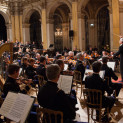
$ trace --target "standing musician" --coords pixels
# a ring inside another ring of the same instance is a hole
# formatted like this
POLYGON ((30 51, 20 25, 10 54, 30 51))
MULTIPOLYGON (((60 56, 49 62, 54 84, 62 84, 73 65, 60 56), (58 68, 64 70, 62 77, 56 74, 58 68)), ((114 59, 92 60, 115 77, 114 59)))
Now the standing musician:
POLYGON ((123 38, 120 38, 119 45, 120 43, 120 46, 118 52, 117 51, 114 55, 114 57, 120 55, 120 65, 121 79, 122 79, 121 82, 123 82, 123 38))

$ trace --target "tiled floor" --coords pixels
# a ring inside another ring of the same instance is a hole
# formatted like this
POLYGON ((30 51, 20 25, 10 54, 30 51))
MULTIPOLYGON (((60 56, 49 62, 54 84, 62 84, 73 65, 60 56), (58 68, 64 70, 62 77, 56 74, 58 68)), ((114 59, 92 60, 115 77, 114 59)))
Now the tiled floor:
MULTIPOLYGON (((111 119, 110 123, 123 123, 123 88, 122 88, 118 97, 118 101, 116 102, 115 103, 115 104, 111 111, 110 116, 112 117, 112 121, 111 119)), ((77 121, 88 122, 87 109, 84 103, 83 102, 83 95, 80 102, 79 98, 78 101, 77 107, 79 107, 79 110, 77 112, 77 121)), ((119 72, 117 75, 120 77, 120 76, 119 72)), ((91 121, 92 123, 94 122, 92 121, 91 121)), ((79 96, 79 93, 78 94, 79 96)))

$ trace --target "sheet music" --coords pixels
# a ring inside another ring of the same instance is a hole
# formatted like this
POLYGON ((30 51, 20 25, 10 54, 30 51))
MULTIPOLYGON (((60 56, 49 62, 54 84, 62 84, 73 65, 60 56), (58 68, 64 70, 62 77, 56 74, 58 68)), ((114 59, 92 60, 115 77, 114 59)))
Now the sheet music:
MULTIPOLYGON (((85 80, 85 78, 91 74, 93 74, 93 70, 87 69, 86 68, 85 73, 83 79, 84 82, 85 80)), ((99 74, 102 79, 104 79, 105 71, 100 71, 100 73, 99 74)))
POLYGON ((112 68, 113 72, 115 68, 115 62, 107 62, 107 66, 111 68, 112 68))
POLYGON ((68 64, 64 64, 64 71, 68 70, 68 64))
POLYGON ((72 82, 73 76, 60 75, 59 82, 58 80, 58 85, 59 89, 62 89, 66 94, 70 94, 72 82))
POLYGON ((4 102, 3 103, 2 107, 1 105, 0 114, 1 114, 9 119, 10 119, 16 122, 24 123, 28 114, 28 112, 30 109, 31 104, 33 103, 34 99, 33 100, 30 96, 22 94, 18 94, 10 92, 9 92, 4 102))

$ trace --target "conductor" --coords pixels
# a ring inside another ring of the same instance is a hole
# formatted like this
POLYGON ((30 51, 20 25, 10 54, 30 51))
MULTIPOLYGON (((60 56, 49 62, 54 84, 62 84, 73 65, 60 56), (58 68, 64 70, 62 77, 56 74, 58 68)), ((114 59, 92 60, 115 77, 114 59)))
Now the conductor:
POLYGON ((120 65, 121 79, 122 79, 121 82, 123 82, 123 63, 122 65, 123 61, 123 38, 120 38, 119 43, 120 44, 118 52, 117 51, 114 55, 114 57, 120 55, 120 65))

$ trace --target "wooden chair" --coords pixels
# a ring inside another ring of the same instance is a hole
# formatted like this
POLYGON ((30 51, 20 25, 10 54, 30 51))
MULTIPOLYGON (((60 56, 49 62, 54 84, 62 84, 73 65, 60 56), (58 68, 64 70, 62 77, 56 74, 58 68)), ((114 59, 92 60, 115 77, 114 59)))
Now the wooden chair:
POLYGON ((81 100, 82 93, 82 85, 81 72, 76 70, 74 71, 73 80, 73 84, 75 84, 76 88, 76 94, 78 92, 78 88, 80 88, 81 89, 80 92, 80 98, 81 100))
POLYGON ((3 85, 4 87, 5 82, 4 78, 0 75, 0 86, 3 91, 3 85))
MULTIPOLYGON (((109 82, 109 77, 105 77, 104 79, 107 83, 108 87, 110 83, 109 82)), ((115 92, 113 92, 115 97, 116 97, 116 90, 113 91, 115 92)), ((106 95, 111 96, 109 94, 106 95)))
POLYGON ((56 111, 44 108, 40 107, 42 108, 37 108, 37 117, 38 123, 63 123, 63 113, 59 111, 56 111))
MULTIPOLYGON (((83 89, 83 93, 85 102, 87 107, 88 119, 88 123, 89 123, 90 119, 90 115, 92 119, 95 123, 96 121, 96 119, 97 115, 95 111, 98 111, 99 113, 99 117, 98 115, 99 119, 99 123, 101 122, 102 115, 104 114, 104 108, 102 106, 102 92, 100 90, 92 89, 83 89)), ((107 112, 109 111, 108 108, 106 108, 107 112)))
POLYGON ((45 78, 41 75, 38 75, 39 87, 43 86, 46 82, 44 79, 45 78))

